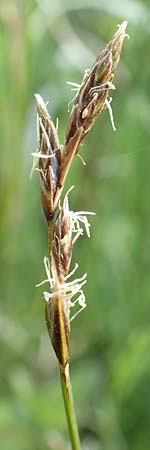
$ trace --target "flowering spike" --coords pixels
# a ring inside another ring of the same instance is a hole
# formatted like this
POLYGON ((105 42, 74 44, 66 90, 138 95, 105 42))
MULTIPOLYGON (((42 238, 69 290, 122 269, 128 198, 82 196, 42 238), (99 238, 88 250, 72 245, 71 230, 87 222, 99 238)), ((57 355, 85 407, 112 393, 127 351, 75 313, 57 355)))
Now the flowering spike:
POLYGON ((72 188, 69 189, 61 206, 60 199, 61 195, 67 175, 73 160, 79 149, 82 142, 94 124, 97 117, 104 109, 108 108, 113 128, 115 130, 112 112, 110 104, 109 91, 116 89, 112 82, 118 65, 121 50, 126 31, 127 22, 124 21, 119 27, 111 40, 106 47, 97 58, 91 69, 85 71, 81 84, 68 82, 76 92, 73 107, 69 118, 63 147, 60 145, 58 137, 58 120, 55 126, 49 114, 45 103, 39 94, 35 94, 37 106, 37 123, 38 145, 37 151, 33 153, 33 170, 38 170, 40 175, 41 193, 42 203, 44 211, 48 224, 48 232, 49 258, 45 257, 44 262, 47 278, 39 285, 49 282, 50 288, 50 292, 44 292, 45 306, 45 316, 48 332, 56 355, 62 368, 66 368, 69 358, 70 322, 86 307, 85 296, 82 289, 86 282, 87 275, 85 274, 80 278, 68 281, 71 276, 76 272, 77 266, 69 273, 70 269, 73 245, 79 236, 83 235, 84 229, 88 237, 90 237, 90 225, 87 216, 95 213, 82 211, 74 212, 69 210, 68 194, 72 188), (70 310, 78 305, 78 308, 74 314, 70 316, 70 310), (35 169, 35 165, 38 161, 39 167, 35 169))

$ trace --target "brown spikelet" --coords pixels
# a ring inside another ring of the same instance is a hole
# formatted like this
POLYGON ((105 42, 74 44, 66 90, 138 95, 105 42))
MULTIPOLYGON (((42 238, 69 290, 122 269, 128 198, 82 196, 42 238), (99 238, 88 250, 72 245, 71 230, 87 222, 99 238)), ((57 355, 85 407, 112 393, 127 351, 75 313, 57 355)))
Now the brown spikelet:
POLYGON ((78 152, 80 145, 94 124, 97 117, 106 107, 106 102, 110 89, 116 89, 112 83, 119 62, 121 50, 124 39, 127 22, 123 22, 111 40, 106 47, 97 58, 93 66, 90 71, 86 70, 80 87, 75 99, 73 107, 69 118, 66 132, 59 173, 58 186, 55 199, 55 207, 59 197, 59 190, 62 190, 62 186, 65 180, 71 163, 76 153, 78 152))
MULTIPOLYGON (((54 277, 55 283, 53 287, 54 296, 52 300, 48 301, 45 308, 45 315, 48 332, 55 352, 61 365, 65 366, 69 358, 69 339, 70 329, 69 310, 66 290, 65 287, 65 278, 68 274, 70 266, 72 251, 72 227, 69 209, 68 197, 66 195, 65 197, 62 208, 59 209, 58 215, 53 227, 53 238, 51 238, 51 249, 50 253, 51 257, 51 269, 54 277)), ((51 222, 49 226, 51 229, 51 222)))
MULTIPOLYGON (((78 147, 94 123, 97 116, 102 110, 105 105, 105 99, 107 98, 109 90, 112 86, 109 82, 111 76, 112 64, 112 53, 108 50, 106 54, 99 57, 90 72, 85 75, 81 84, 81 86, 75 100, 71 115, 69 121, 66 133, 64 153, 63 151, 63 158, 67 146, 69 141, 74 135, 78 128, 82 127, 82 133, 78 147), (103 87, 100 89, 101 85, 103 87)), ((79 151, 77 147, 76 152, 79 151)))
POLYGON ((60 364, 65 367, 69 359, 69 345, 70 327, 67 307, 66 300, 63 296, 60 295, 55 297, 52 301, 47 302, 45 308, 45 318, 48 331, 51 341, 53 348, 58 359, 60 364))
POLYGON ((39 136, 39 165, 40 177, 41 191, 42 203, 44 211, 47 221, 51 220, 53 216, 54 210, 54 199, 56 192, 58 180, 59 168, 60 163, 61 159, 61 151, 57 131, 55 127, 53 122, 50 117, 46 107, 40 95, 39 94, 35 94, 37 105, 38 120, 39 136))

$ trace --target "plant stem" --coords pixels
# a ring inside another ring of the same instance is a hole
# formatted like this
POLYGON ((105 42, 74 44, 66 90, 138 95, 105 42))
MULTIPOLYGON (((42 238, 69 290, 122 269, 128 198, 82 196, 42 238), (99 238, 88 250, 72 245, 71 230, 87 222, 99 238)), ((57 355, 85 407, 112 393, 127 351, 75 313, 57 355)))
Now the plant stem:
POLYGON ((65 367, 65 368, 60 365, 60 374, 62 390, 66 414, 68 425, 69 432, 72 446, 72 450, 79 450, 81 449, 77 423, 76 419, 76 415, 75 413, 73 397, 71 383, 69 371, 69 365, 68 363, 65 367))

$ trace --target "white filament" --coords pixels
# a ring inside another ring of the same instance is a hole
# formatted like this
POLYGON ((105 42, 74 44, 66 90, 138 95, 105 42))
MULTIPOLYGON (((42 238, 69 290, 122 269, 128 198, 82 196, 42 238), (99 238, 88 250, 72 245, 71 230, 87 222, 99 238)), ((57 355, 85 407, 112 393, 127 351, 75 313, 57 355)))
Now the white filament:
POLYGON ((116 131, 116 128, 114 122, 112 109, 111 104, 112 99, 110 96, 109 100, 107 99, 106 98, 105 103, 108 109, 109 113, 112 126, 113 130, 116 131))

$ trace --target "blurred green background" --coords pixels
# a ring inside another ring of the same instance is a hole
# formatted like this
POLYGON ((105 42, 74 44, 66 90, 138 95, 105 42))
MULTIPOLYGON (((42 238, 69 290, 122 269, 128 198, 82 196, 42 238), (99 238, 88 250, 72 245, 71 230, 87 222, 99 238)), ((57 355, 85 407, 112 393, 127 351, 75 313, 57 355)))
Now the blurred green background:
POLYGON ((36 107, 33 93, 39 92, 45 101, 49 100, 48 109, 54 120, 59 116, 59 135, 62 144, 68 115, 67 106, 73 95, 66 81, 81 82, 83 71, 90 65, 123 20, 128 20, 129 40, 125 39, 120 65, 115 81, 116 89, 113 93, 113 111, 117 132, 112 131, 108 111, 104 111, 84 143, 81 153, 87 164, 85 168, 77 157, 71 169, 66 186, 75 185, 75 189, 70 195, 71 207, 75 210, 91 210, 97 213, 91 220, 91 239, 81 237, 76 244, 72 264, 79 262, 79 275, 88 272, 88 282, 85 288, 88 307, 72 324, 71 343, 71 373, 77 414, 83 450, 148 450, 150 439, 150 315, 149 301, 150 281, 150 146, 150 13, 149 0, 140 1, 78 0, 74 1, 52 0, 0 0, 0 171, 1 186, 0 197, 0 273, 1 277, 0 330, 1 351, 0 366, 0 446, 2 450, 66 450, 70 449, 66 422, 59 382, 57 362, 50 344, 44 320, 44 303, 42 299, 42 287, 36 289, 35 284, 45 278, 43 258, 47 253, 47 228, 41 206, 38 173, 34 172, 31 182, 29 176, 32 164, 31 152, 36 151, 36 107))

